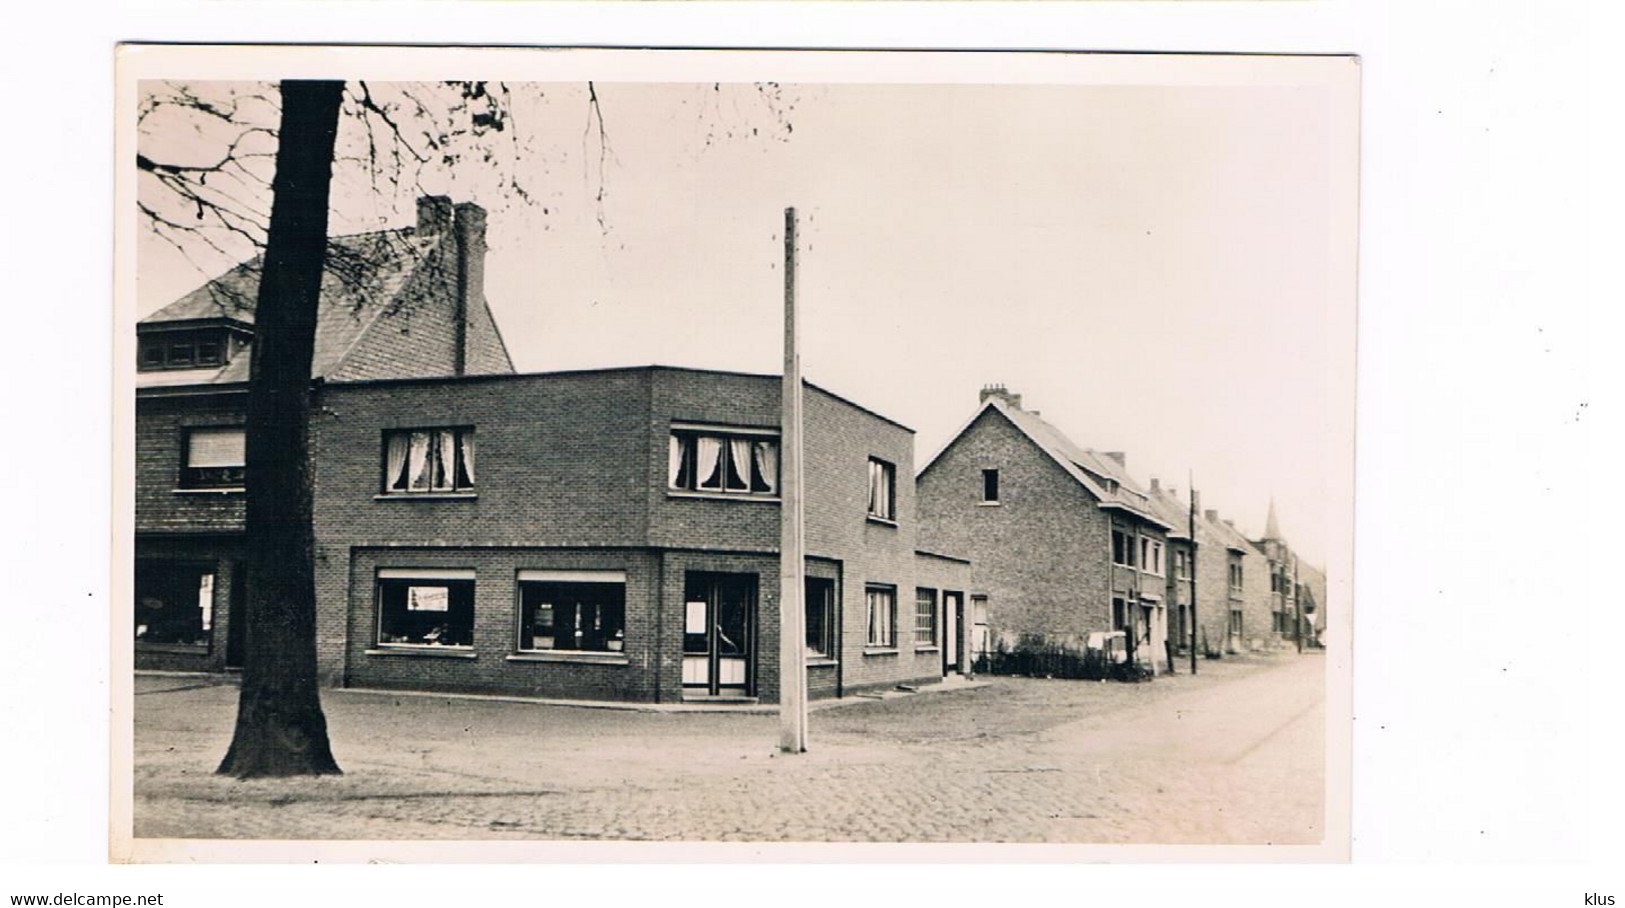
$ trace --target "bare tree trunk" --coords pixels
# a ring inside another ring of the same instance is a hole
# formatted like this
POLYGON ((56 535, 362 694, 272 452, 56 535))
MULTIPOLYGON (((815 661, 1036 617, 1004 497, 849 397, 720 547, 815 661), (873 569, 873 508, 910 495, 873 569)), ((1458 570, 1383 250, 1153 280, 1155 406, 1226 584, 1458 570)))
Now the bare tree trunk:
POLYGON ((244 669, 234 739, 217 772, 242 778, 340 773, 330 748, 317 675, 312 480, 308 447, 311 407, 313 345, 325 257, 333 156, 343 82, 287 81, 281 83, 281 119, 270 222, 256 307, 246 438, 247 623, 244 669))

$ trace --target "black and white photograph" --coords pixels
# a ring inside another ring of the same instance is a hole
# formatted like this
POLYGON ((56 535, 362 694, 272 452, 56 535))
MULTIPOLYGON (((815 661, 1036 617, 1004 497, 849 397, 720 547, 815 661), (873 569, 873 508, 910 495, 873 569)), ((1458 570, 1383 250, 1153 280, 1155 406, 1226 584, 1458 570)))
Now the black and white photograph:
POLYGON ((228 860, 264 846, 285 859, 367 860, 394 843, 525 843, 543 861, 552 846, 594 843, 723 850, 732 845, 1010 845, 1081 859, 1199 860, 1338 861, 1348 858, 1359 62, 1355 56, 224 48, 125 46, 119 59, 117 492, 113 612, 114 748, 111 840, 117 861, 228 860))

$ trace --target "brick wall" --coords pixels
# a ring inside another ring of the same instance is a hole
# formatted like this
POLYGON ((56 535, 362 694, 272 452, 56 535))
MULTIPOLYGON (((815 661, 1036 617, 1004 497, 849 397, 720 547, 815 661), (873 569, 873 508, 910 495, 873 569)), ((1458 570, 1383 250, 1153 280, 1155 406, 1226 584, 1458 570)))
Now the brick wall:
POLYGON ((1012 643, 1022 633, 1040 634, 1055 640, 1081 643, 1089 632, 1110 627, 1110 520, 1087 491, 998 412, 987 409, 918 479, 921 548, 970 558, 975 589, 989 593, 989 623, 994 633, 1012 643), (1000 470, 1000 503, 983 505, 983 468, 1000 470))
POLYGON ((241 492, 178 491, 184 456, 184 436, 188 428, 219 426, 241 426, 245 425, 247 394, 223 392, 215 394, 138 396, 135 434, 134 507, 136 533, 241 531, 244 518, 244 500, 241 492))
POLYGON ((506 694, 569 699, 651 701, 657 700, 657 666, 667 654, 671 632, 662 633, 656 604, 660 581, 657 558, 647 552, 576 549, 430 547, 356 547, 347 572, 348 597, 348 639, 345 680, 350 686, 506 694), (626 572, 626 645, 622 653, 581 658, 577 661, 519 661, 529 657, 518 655, 518 571, 525 569, 564 570, 617 570, 626 572), (393 648, 377 646, 376 578, 379 568, 466 569, 475 570, 474 643, 470 652, 424 648, 393 648))

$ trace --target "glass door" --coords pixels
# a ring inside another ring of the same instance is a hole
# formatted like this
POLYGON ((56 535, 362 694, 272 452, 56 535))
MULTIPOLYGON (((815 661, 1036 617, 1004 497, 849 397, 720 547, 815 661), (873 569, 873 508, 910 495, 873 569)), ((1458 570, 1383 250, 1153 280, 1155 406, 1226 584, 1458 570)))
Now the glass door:
POLYGON ((757 584, 757 575, 689 572, 685 579, 683 682, 685 693, 703 696, 749 696, 753 689, 752 663, 757 584))

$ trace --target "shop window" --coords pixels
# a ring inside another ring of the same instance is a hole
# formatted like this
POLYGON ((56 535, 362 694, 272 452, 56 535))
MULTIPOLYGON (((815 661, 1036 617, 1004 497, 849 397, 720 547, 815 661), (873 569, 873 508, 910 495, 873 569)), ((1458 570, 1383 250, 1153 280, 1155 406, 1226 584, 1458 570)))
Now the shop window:
POLYGON ((935 646, 938 642, 937 626, 938 628, 937 609, 938 595, 936 589, 924 588, 917 588, 914 628, 914 642, 916 646, 935 646))
POLYGON ((809 657, 833 658, 835 653, 834 629, 836 625, 834 615, 834 581, 822 578, 807 578, 805 584, 806 650, 809 657))
POLYGON ((870 458, 868 462, 868 514, 872 517, 889 521, 896 521, 895 480, 895 465, 875 458, 870 458))
POLYGON ((555 571, 522 571, 519 576, 520 624, 519 650, 533 651, 622 652, 625 641, 625 577, 621 572, 598 571, 559 572, 555 571))
POLYGON ((204 647, 209 645, 212 632, 216 575, 212 567, 138 562, 135 571, 135 598, 134 639, 139 644, 159 644, 204 647))
POLYGON ((379 616, 379 645, 441 647, 472 647, 475 580, 473 570, 421 570, 381 569, 378 574, 377 593, 379 616))
POLYGON ((984 503, 996 503, 1000 502, 999 469, 983 469, 982 474, 983 486, 982 499, 984 503))
POLYGON ((475 452, 474 429, 470 427, 392 430, 385 434, 384 490, 386 494, 409 494, 463 492, 473 491, 475 482, 475 452))
POLYGON ((866 644, 871 647, 891 648, 895 646, 896 621, 896 589, 888 586, 868 586, 866 590, 867 634, 866 644))
POLYGON ((779 475, 779 448, 777 436, 769 433, 747 433, 677 427, 672 430, 669 445, 668 483, 670 490, 770 497, 778 495, 779 475))
POLYGON ((241 427, 212 427, 187 429, 184 444, 185 452, 180 484, 182 488, 241 488, 245 480, 245 430, 241 427))

